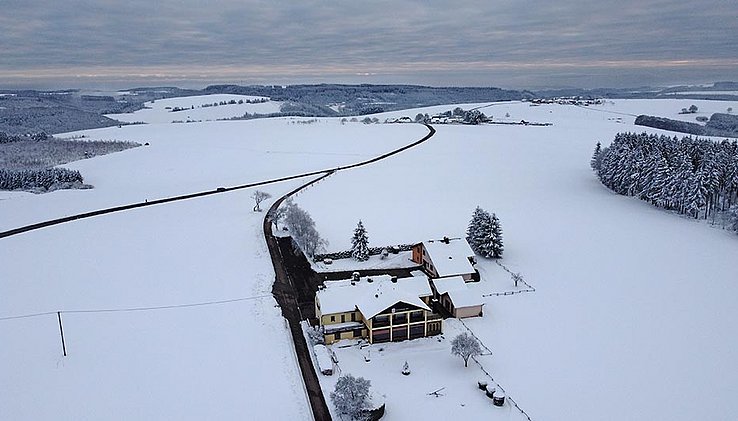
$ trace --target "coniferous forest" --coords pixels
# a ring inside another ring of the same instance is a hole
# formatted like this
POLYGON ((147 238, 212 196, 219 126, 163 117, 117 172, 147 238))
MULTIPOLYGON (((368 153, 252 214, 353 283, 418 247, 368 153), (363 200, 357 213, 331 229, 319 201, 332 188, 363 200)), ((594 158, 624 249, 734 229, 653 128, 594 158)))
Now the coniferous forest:
POLYGON ((604 185, 619 194, 637 197, 659 207, 671 210, 699 219, 724 220, 732 227, 732 220, 738 208, 738 143, 726 140, 719 142, 686 136, 681 138, 643 133, 618 133, 610 146, 602 148, 599 142, 596 147, 590 164, 604 185))

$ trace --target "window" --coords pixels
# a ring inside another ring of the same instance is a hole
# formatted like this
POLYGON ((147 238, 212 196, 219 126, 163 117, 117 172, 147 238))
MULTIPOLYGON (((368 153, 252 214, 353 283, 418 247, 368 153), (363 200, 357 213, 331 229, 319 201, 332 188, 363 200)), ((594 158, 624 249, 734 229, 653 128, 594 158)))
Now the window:
POLYGON ((354 338, 361 337, 362 335, 362 329, 354 329, 353 332, 353 336, 354 338))
POLYGON ((330 320, 331 322, 335 322, 335 316, 330 316, 330 320))
POLYGON ((425 334, 425 328, 424 324, 418 324, 416 325, 411 325, 410 328, 410 339, 413 339, 423 337, 425 334))
POLYGON ((423 321, 424 319, 424 315, 423 311, 414 311, 410 313, 410 322, 416 322, 423 321))
POLYGON ((373 343, 388 342, 390 338, 390 333, 389 329, 383 329, 379 330, 373 331, 372 338, 373 343))
POLYGON ((341 338, 341 334, 340 332, 336 332, 334 335, 334 339, 336 340, 340 340, 341 338))
POLYGON ((407 323, 407 314, 405 313, 398 313, 393 316, 393 324, 403 324, 407 323))
POLYGON ((351 314, 351 319, 352 323, 354 321, 356 321, 356 314, 357 313, 353 312, 351 314))
POLYGON ((343 313, 341 316, 341 323, 344 323, 345 321, 345 316, 343 313))
POLYGON ((375 327, 381 327, 388 326, 390 323, 389 319, 389 315, 379 315, 374 317, 372 326, 375 327))
POLYGON ((408 330, 407 326, 402 326, 404 327, 397 328, 393 328, 392 331, 392 341, 402 341, 408 339, 408 330))

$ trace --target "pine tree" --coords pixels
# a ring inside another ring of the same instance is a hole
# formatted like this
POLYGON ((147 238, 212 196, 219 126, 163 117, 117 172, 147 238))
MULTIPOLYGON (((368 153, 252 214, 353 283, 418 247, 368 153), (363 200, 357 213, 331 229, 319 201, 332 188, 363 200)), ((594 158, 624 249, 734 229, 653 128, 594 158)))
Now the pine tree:
POLYGON ((491 215, 486 211, 477 206, 467 229, 467 240, 474 252, 484 257, 490 258, 494 257, 497 258, 501 257, 503 251, 502 232, 499 220, 494 213, 491 215))
POLYGON ((598 140, 592 157, 590 163, 591 168, 595 171, 599 171, 600 166, 601 148, 601 144, 598 140))
POLYGON ((366 229, 365 229, 361 220, 359 220, 358 224, 354 232, 352 239, 352 252, 351 254, 354 259, 358 261, 365 261, 369 259, 368 237, 366 229))
POLYGON ((473 214, 467 229, 467 234, 466 239, 473 251, 480 253, 479 248, 483 240, 484 235, 482 231, 482 225, 484 220, 490 216, 481 207, 477 206, 473 214))
POLYGON ((499 258, 501 257, 504 250, 503 242, 501 225, 499 220, 493 212, 491 220, 492 233, 490 250, 492 254, 492 257, 499 258))

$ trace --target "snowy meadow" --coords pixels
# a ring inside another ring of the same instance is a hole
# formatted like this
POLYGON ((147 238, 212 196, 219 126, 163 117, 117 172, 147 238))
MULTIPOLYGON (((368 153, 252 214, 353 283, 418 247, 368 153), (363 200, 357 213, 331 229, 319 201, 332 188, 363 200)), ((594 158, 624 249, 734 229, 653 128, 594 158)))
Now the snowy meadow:
MULTIPOLYGON (((502 224, 505 246, 502 262, 536 288, 535 293, 485 297, 485 315, 464 321, 492 352, 483 365, 533 419, 591 420, 734 419, 738 413, 738 357, 733 322, 738 317, 735 260, 738 255, 738 235, 612 192, 599 183, 588 164, 597 140, 607 147, 617 132, 673 133, 633 126, 634 115, 645 113, 669 117, 695 102, 705 112, 738 105, 714 100, 617 101, 591 107, 513 103, 461 105, 501 118, 554 123, 546 127, 491 125, 469 126, 439 125, 435 136, 419 146, 369 166, 341 171, 298 195, 294 201, 311 214, 330 251, 346 250, 358 219, 368 228, 370 246, 398 244, 463 233, 476 205, 496 213, 502 224)), ((261 231, 262 213, 253 213, 250 189, 88 219, 0 240, 0 357, 0 419, 205 419, 311 419, 288 330, 270 293, 274 274, 261 231), (63 315, 69 356, 63 358, 56 314, 8 320, 10 316, 59 311, 149 308, 194 303, 212 303, 194 307, 92 313, 70 312, 63 315)), ((339 119, 319 119, 311 124, 292 123, 300 119, 283 118, 246 121, 135 125, 77 132, 91 139, 117 139, 151 145, 64 165, 82 171, 95 189, 34 195, 21 192, 0 192, 0 230, 94 209, 290 175, 364 160, 420 139, 428 130, 416 124, 340 124, 339 119)), ((454 391, 423 406, 424 395, 408 400, 385 373, 347 355, 346 367, 386 388, 387 420, 452 413, 466 398, 459 388, 475 384, 479 373, 431 343, 425 356, 422 343, 395 346, 385 354, 395 373, 409 350, 414 371, 435 373, 427 392, 446 386, 454 391)), ((493 262, 481 261, 482 282, 471 286, 481 295, 511 287, 511 282, 493 262)), ((304 182, 296 180, 261 188, 276 198, 304 182)), ((450 110, 451 105, 379 115, 380 119, 450 110)))

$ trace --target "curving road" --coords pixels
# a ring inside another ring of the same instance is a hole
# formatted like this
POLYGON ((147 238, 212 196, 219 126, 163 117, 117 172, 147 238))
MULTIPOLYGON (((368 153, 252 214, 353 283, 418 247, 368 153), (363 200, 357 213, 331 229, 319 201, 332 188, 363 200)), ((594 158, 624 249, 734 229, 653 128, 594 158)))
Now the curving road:
MULTIPOLYGON (((275 282, 273 288, 273 294, 280 306, 283 315, 288 321, 303 378, 314 418, 316 421, 332 420, 310 357, 310 352, 304 339, 300 323, 302 319, 297 298, 306 294, 306 288, 298 289, 289 276, 283 260, 277 240, 273 235, 271 222, 273 214, 283 201, 303 189, 339 171, 365 166, 393 156, 429 140, 436 132, 432 126, 424 124, 429 131, 427 135, 412 143, 371 159, 348 165, 230 187, 221 187, 217 189, 112 207, 73 215, 32 224, 0 232, 0 239, 44 228, 88 218, 145 207, 201 197, 318 175, 319 177, 304 184, 276 200, 265 215, 263 230, 275 271, 275 282)), ((314 289, 311 293, 314 301, 314 289)))
POLYGON ((303 319, 299 303, 309 301, 314 302, 315 292, 313 286, 307 284, 307 280, 297 278, 294 283, 289 275, 289 271, 282 256, 277 238, 273 236, 272 227, 273 214, 283 201, 307 187, 328 177, 340 170, 354 168, 370 164, 397 154, 420 144, 431 138, 435 133, 435 129, 426 123, 429 133, 418 141, 375 158, 355 164, 350 165, 328 171, 323 175, 299 187, 276 200, 265 215, 263 227, 266 242, 273 262, 275 273, 275 279, 272 292, 280 307, 283 315, 288 322, 290 329, 304 383, 306 388, 314 419, 318 421, 331 420, 331 416, 316 373, 314 369, 309 349, 304 337, 300 323, 303 319), (295 285, 298 281, 301 285, 295 285))
POLYGON ((220 187, 216 189, 142 202, 101 209, 45 221, 16 228, 0 232, 0 238, 3 238, 43 228, 79 220, 112 213, 130 210, 143 207, 190 199, 238 190, 256 187, 296 179, 317 175, 330 173, 335 171, 353 168, 369 164, 396 154, 419 144, 431 137, 435 133, 435 129, 428 125, 424 125, 429 129, 430 133, 420 140, 413 143, 371 159, 354 164, 342 166, 273 179, 230 187, 220 187))

